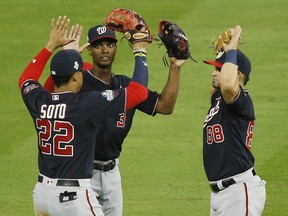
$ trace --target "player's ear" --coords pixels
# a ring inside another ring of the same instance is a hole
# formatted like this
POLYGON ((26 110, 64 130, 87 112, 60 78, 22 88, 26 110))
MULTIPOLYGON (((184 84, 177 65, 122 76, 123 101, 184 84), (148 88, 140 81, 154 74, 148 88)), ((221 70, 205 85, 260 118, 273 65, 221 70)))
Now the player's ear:
POLYGON ((78 71, 76 72, 72 75, 70 79, 71 84, 75 89, 73 90, 77 90, 74 92, 79 92, 82 87, 83 83, 83 73, 82 71, 78 71))
POLYGON ((243 85, 244 85, 246 77, 246 75, 244 74, 239 71, 238 70, 238 75, 239 79, 242 84, 243 85))
POLYGON ((78 73, 76 72, 72 75, 71 76, 70 80, 74 82, 75 81, 77 81, 78 77, 78 73))
POLYGON ((89 56, 92 56, 91 51, 92 53, 91 49, 91 46, 88 46, 87 49, 89 56))

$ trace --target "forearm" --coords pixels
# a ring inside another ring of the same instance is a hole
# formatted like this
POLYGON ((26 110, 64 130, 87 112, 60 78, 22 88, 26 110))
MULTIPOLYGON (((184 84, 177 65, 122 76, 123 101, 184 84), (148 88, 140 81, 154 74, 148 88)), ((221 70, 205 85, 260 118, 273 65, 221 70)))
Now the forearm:
POLYGON ((178 96, 180 79, 180 67, 174 64, 170 64, 170 68, 168 80, 164 88, 161 93, 156 109, 157 114, 158 113, 165 114, 169 114, 173 113, 173 112, 176 102, 178 96))
POLYGON ((238 66, 234 64, 230 63, 225 63, 222 68, 221 71, 221 89, 227 88, 231 88, 233 89, 236 85, 237 87, 239 86, 238 75, 238 66))
POLYGON ((134 70, 133 77, 132 79, 136 82, 137 82, 147 87, 148 83, 148 69, 146 61, 146 55, 142 53, 136 53, 135 56, 135 66, 134 70))
POLYGON ((46 48, 43 48, 29 63, 21 75, 18 83, 20 89, 22 85, 26 80, 33 80, 38 81, 43 72, 44 68, 52 53, 46 48))
POLYGON ((239 89, 239 80, 238 73, 237 58, 236 56, 237 50, 230 50, 227 54, 225 62, 221 70, 221 84, 220 89, 226 103, 230 103, 235 100, 234 99, 238 93, 239 89))

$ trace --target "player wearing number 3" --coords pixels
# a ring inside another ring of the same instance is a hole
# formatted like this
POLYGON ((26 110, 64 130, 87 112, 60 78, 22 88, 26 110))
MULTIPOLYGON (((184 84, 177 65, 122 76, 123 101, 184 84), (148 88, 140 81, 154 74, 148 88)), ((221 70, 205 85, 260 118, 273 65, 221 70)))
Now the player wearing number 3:
POLYGON ((210 215, 213 216, 219 215, 224 216, 260 216, 263 212, 266 198, 265 181, 260 179, 254 168, 254 157, 251 152, 252 137, 255 121, 255 115, 252 101, 247 91, 242 88, 247 83, 251 69, 251 64, 246 55, 237 48, 239 41, 241 30, 241 26, 237 26, 232 30, 233 34, 230 44, 223 44, 223 49, 218 54, 215 61, 208 60, 203 62, 216 66, 212 73, 213 78, 212 85, 213 89, 211 97, 211 106, 206 116, 203 128, 203 154, 204 166, 211 190, 210 215))
POLYGON ((103 216, 104 214, 91 186, 91 180, 93 173, 93 163, 97 130, 104 119, 111 115, 118 115, 125 112, 147 99, 148 89, 132 80, 126 88, 86 93, 80 92, 83 82, 83 62, 80 54, 75 50, 62 50, 53 56, 50 66, 51 75, 55 85, 55 92, 51 93, 44 89, 38 81, 49 58, 57 48, 77 40, 74 36, 83 29, 78 24, 70 29, 76 33, 67 38, 66 34, 70 21, 65 16, 58 18, 56 23, 52 20, 49 40, 47 44, 29 64, 19 78, 19 84, 24 102, 34 122, 38 140, 38 162, 39 172, 38 181, 35 186, 33 196, 35 215, 40 216, 58 216, 63 215, 75 216, 86 215, 103 216))

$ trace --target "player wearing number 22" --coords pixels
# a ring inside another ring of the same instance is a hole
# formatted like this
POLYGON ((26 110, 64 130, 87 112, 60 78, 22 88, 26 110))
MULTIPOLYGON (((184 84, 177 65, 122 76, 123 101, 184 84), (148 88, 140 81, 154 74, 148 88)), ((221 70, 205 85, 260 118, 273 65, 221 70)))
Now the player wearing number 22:
POLYGON ((38 138, 38 162, 39 172, 38 181, 35 186, 33 195, 34 205, 34 211, 36 216, 53 215, 58 216, 63 215, 68 216, 92 215, 103 216, 104 214, 98 201, 95 193, 91 187, 91 180, 93 173, 93 164, 95 145, 95 139, 99 125, 109 115, 116 115, 132 108, 147 99, 148 91, 144 86, 132 81, 127 87, 117 90, 108 90, 100 92, 93 92, 79 93, 83 83, 83 62, 80 54, 74 50, 62 50, 53 56, 50 66, 51 75, 55 85, 55 92, 51 93, 44 89, 38 81, 42 73, 46 63, 51 55, 57 48, 75 40, 75 38, 66 38, 66 33, 70 20, 65 17, 59 17, 55 25, 53 19, 51 23, 51 31, 49 40, 47 44, 31 62, 27 66, 19 79, 19 84, 24 102, 33 120, 38 138))
POLYGON ((234 34, 230 45, 224 46, 224 50, 217 55, 216 60, 206 60, 205 63, 216 66, 212 73, 213 79, 212 85, 213 89, 211 97, 211 106, 206 116, 203 128, 203 152, 204 166, 211 190, 210 216, 214 216, 218 215, 225 216, 258 216, 262 214, 266 198, 265 181, 260 179, 254 168, 254 157, 251 152, 252 137, 255 123, 255 115, 252 101, 247 91, 242 88, 248 81, 251 69, 251 63, 247 56, 237 48, 241 30, 240 26, 235 26, 234 34))

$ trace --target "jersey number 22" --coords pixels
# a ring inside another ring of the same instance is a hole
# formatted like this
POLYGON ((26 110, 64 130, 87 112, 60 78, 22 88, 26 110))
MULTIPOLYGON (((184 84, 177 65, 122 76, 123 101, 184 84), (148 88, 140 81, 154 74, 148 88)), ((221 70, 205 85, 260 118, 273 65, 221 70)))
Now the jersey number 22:
POLYGON ((39 131, 39 146, 43 154, 58 156, 67 156, 65 157, 73 156, 73 145, 69 145, 69 144, 74 138, 74 129, 73 124, 72 126, 70 122, 62 121, 56 121, 52 122, 46 119, 36 119, 36 126, 39 131), (53 138, 52 134, 54 134, 53 138))

